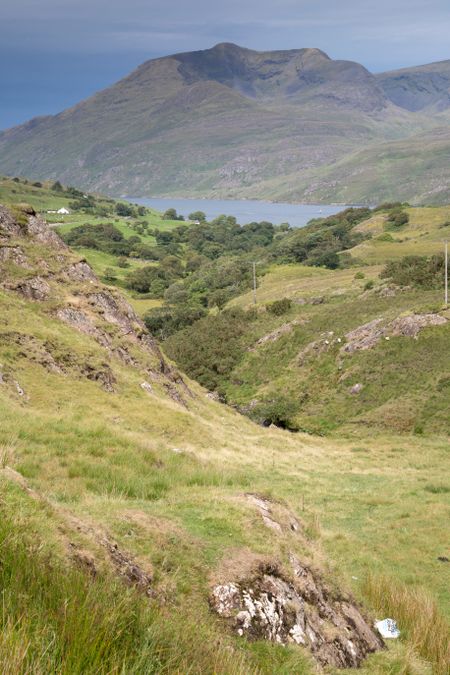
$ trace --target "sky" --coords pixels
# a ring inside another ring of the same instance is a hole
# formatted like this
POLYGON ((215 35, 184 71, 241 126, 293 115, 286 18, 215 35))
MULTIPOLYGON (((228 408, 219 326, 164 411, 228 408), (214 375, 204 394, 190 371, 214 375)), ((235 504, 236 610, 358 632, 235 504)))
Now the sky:
POLYGON ((0 0, 0 130, 40 115, 57 113, 118 80, 146 60, 178 52, 209 48, 220 42, 232 42, 251 49, 264 50, 318 47, 333 58, 358 61, 374 72, 450 59, 450 0, 105 0, 0 0))

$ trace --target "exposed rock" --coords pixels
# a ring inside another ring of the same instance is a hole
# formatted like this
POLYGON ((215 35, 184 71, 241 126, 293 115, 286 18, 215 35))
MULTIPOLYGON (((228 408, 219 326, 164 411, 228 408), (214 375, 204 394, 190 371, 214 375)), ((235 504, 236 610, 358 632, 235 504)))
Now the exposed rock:
POLYGON ((253 347, 248 348, 248 351, 255 351, 257 347, 261 346, 269 342, 273 342, 277 340, 284 335, 290 333, 295 326, 300 325, 306 323, 306 320, 295 320, 291 322, 286 323, 274 330, 270 333, 258 339, 253 347))
POLYGON ((388 297, 395 297, 397 294, 397 288, 391 287, 383 287, 378 290, 377 294, 381 297, 385 298, 388 297))
POLYGON ((351 331, 345 335, 347 341, 340 351, 351 354, 356 351, 369 349, 375 346, 386 333, 386 329, 382 324, 383 319, 379 318, 367 323, 351 331))
POLYGON ((268 527, 280 533, 282 532, 282 527, 277 521, 273 519, 270 506, 270 502, 264 498, 258 495, 250 494, 246 494, 248 500, 257 507, 262 517, 264 524, 268 527))
POLYGON ((113 373, 107 364, 103 363, 100 368, 88 363, 82 367, 81 373, 88 379, 95 382, 99 382, 104 390, 109 392, 113 392, 115 391, 114 387, 116 380, 113 373))
POLYGON ((212 400, 218 402, 223 402, 223 400, 219 393, 215 391, 211 391, 213 392, 208 392, 204 395, 210 400, 212 400))
MULTIPOLYGON (((330 331, 321 334, 320 338, 310 343, 302 350, 300 352, 297 357, 298 364, 302 366, 310 358, 315 358, 327 351, 334 343, 334 331, 330 331)), ((342 342, 339 338, 336 342, 342 342)))
POLYGON ((363 385, 360 383, 358 383, 354 385, 349 389, 350 394, 355 395, 359 394, 362 390, 363 389, 363 385))
POLYGON ((323 304, 325 300, 323 296, 317 296, 319 297, 314 297, 310 299, 310 303, 313 305, 323 304))
POLYGON ((0 205, 0 243, 6 243, 10 237, 20 236, 22 233, 22 227, 16 220, 8 209, 2 205, 0 205))
POLYGON ((137 361, 131 356, 126 348, 122 346, 119 346, 112 351, 114 356, 115 356, 123 362, 128 365, 133 365, 133 366, 137 365, 137 361))
POLYGON ((425 327, 443 325, 447 323, 447 319, 439 314, 429 313, 427 314, 414 314, 407 316, 402 316, 395 319, 391 322, 383 325, 383 319, 379 318, 361 326, 346 334, 347 343, 342 347, 341 352, 346 353, 353 353, 359 350, 364 350, 373 348, 382 338, 389 339, 389 336, 417 337, 418 333, 425 327))
POLYGON ((103 290, 99 292, 90 294, 88 297, 89 303, 102 314, 103 318, 108 322, 120 327, 123 333, 135 336, 134 324, 140 325, 140 321, 131 306, 124 301, 115 298, 108 290, 103 290))
POLYGON ((414 314, 409 316, 399 317, 390 324, 390 331, 393 336, 404 336, 416 338, 419 332, 424 328, 430 326, 437 326, 447 324, 447 319, 439 314, 427 313, 429 314, 414 314))
POLYGON ((32 300, 43 301, 47 299, 50 293, 50 286, 44 278, 38 276, 33 278, 23 281, 16 286, 15 290, 21 293, 25 297, 32 300))
POLYGON ((341 668, 358 667, 367 655, 383 648, 383 642, 350 599, 330 589, 317 574, 298 560, 295 556, 290 556, 294 574, 293 578, 285 574, 276 563, 262 563, 244 578, 213 586, 210 600, 212 608, 221 616, 228 619, 234 631, 251 640, 265 639, 281 644, 293 643, 307 647, 321 665, 341 668))
POLYGON ((93 337, 104 347, 109 347, 111 343, 110 339, 105 332, 98 329, 89 317, 85 313, 78 309, 71 307, 65 307, 57 310, 57 317, 62 321, 74 328, 80 332, 93 337))
POLYGON ((257 508, 261 515, 265 525, 271 529, 279 533, 285 531, 300 532, 301 526, 293 514, 285 507, 280 504, 277 504, 277 510, 279 513, 278 519, 274 516, 271 502, 266 498, 257 494, 247 493, 245 496, 249 502, 257 508))
POLYGON ((0 265, 10 262, 14 264, 22 267, 26 269, 30 269, 30 266, 27 261, 27 258, 22 249, 18 246, 10 246, 4 245, 0 247, 0 265))
POLYGON ((64 271, 64 274, 69 280, 79 282, 90 281, 92 282, 97 281, 95 274, 90 266, 87 262, 82 260, 78 262, 70 264, 64 271))
POLYGON ((69 250, 68 248, 61 238, 51 229, 46 221, 37 216, 29 216, 28 225, 26 229, 26 233, 31 236, 37 241, 56 249, 67 251, 69 250))
POLYGON ((150 383, 149 383, 145 381, 140 384, 140 386, 141 388, 148 393, 153 393, 153 389, 150 383))

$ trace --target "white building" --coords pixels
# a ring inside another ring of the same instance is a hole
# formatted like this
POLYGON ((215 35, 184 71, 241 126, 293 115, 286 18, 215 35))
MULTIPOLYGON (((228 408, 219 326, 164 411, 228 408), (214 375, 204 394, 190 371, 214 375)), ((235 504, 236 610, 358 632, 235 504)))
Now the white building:
POLYGON ((71 212, 69 210, 64 207, 58 209, 57 213, 63 215, 67 215, 71 212))

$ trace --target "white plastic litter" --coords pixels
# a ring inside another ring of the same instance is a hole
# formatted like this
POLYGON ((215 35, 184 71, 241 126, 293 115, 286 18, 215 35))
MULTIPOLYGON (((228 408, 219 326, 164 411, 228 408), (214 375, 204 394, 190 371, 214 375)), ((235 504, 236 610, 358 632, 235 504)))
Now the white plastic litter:
POLYGON ((374 626, 378 631, 383 638, 390 639, 397 639, 400 635, 400 631, 395 620, 390 618, 385 619, 380 621, 375 622, 374 626))

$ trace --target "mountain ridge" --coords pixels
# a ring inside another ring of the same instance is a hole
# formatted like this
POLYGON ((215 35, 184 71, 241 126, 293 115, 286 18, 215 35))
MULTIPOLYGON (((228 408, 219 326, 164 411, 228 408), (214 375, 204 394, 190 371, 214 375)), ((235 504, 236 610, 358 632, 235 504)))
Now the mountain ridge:
MULTIPOLYGON (((39 117, 0 133, 0 162, 5 173, 56 179, 112 194, 234 197, 245 191, 246 196, 264 197, 265 182, 273 182, 272 199, 286 194, 285 186, 278 187, 278 183, 291 176, 314 183, 321 180, 323 172, 361 150, 384 142, 404 140, 447 123, 441 117, 450 106, 450 61, 375 75, 356 62, 331 59, 326 53, 314 48, 260 52, 221 42, 211 49, 180 53, 146 61, 120 81, 56 115, 39 117)), ((402 180, 402 171, 395 166, 387 181, 395 189, 402 180)), ((361 189, 355 196, 358 202, 370 202, 370 195, 361 189)), ((406 195, 411 202, 421 198, 426 189, 406 195)), ((340 175, 332 191, 339 192, 340 175)), ((427 172, 420 174, 427 188, 427 172)), ((411 154, 416 153, 416 144, 412 144, 411 154)))

